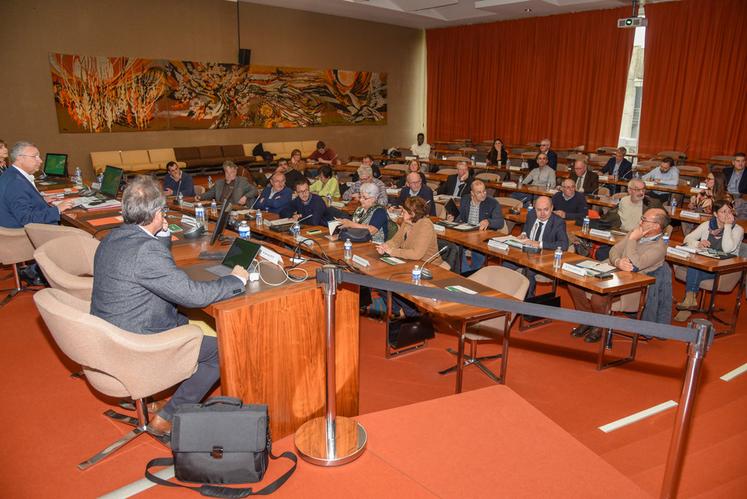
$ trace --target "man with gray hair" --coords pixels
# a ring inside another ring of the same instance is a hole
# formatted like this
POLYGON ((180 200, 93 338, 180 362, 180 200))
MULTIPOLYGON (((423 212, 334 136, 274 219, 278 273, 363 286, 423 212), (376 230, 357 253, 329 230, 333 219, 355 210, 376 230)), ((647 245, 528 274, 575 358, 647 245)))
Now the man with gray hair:
POLYGON ((72 207, 72 202, 63 202, 55 206, 49 205, 37 189, 34 182, 34 175, 42 165, 42 160, 38 148, 30 142, 18 142, 12 146, 9 152, 9 161, 11 165, 0 178, 0 226, 10 228, 22 228, 29 223, 38 223, 55 224, 59 222, 61 213, 72 207))
MULTIPOLYGON (((139 176, 128 184, 122 199, 122 213, 124 224, 112 230, 102 241, 95 254, 91 314, 127 331, 138 334, 157 334, 189 323, 188 318, 177 311, 177 305, 189 308, 201 308, 242 293, 248 277, 246 269, 236 265, 230 275, 211 281, 194 281, 176 265, 169 248, 155 236, 161 231, 169 231, 164 213, 166 200, 157 183, 151 177, 139 176)), ((169 402, 155 407, 161 411, 149 422, 148 430, 157 435, 169 434, 171 427, 171 419, 177 406, 187 403, 197 403, 210 391, 219 378, 219 363, 216 337, 204 336, 199 354, 197 371, 180 385, 169 402)))
POLYGON ((346 201, 359 198, 362 184, 370 183, 378 187, 377 204, 385 207, 388 203, 388 198, 386 190, 386 186, 381 180, 374 177, 371 166, 365 165, 361 165, 357 171, 360 180, 355 181, 343 194, 342 198, 346 201))

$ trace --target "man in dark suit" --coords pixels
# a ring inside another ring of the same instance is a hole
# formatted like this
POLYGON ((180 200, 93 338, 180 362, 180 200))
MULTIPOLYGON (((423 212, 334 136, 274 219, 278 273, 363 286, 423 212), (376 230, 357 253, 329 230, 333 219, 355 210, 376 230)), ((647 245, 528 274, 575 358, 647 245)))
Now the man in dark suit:
POLYGON ((470 187, 473 179, 470 173, 469 167, 466 161, 459 161, 456 165, 457 173, 448 176, 446 181, 439 186, 437 190, 437 194, 461 197, 470 192, 470 187))
POLYGON ((599 179, 597 174, 588 167, 588 163, 586 159, 577 159, 574 163, 573 171, 571 173, 570 178, 574 181, 576 191, 590 195, 595 194, 599 187, 599 179))
POLYGON ((548 159, 548 164, 552 169, 557 171, 557 154, 551 148, 551 142, 549 138, 546 138, 541 141, 540 145, 540 149, 538 155, 542 153, 546 154, 548 159))
POLYGON ((412 172, 407 175, 407 181, 406 186, 401 189, 397 203, 399 206, 403 206, 405 200, 410 197, 417 196, 425 200, 428 206, 429 213, 432 217, 436 215, 435 205, 433 197, 433 192, 428 185, 423 185, 422 177, 420 172, 412 172))
MULTIPOLYGON (((177 310, 176 305, 192 308, 201 308, 215 302, 243 293, 248 274, 244 268, 236 266, 230 275, 211 281, 192 281, 184 271, 177 268, 169 248, 155 235, 168 227, 163 212, 166 200, 157 183, 149 177, 141 176, 130 182, 123 195, 122 204, 123 225, 114 229, 102 241, 95 254, 91 314, 127 331, 138 334, 156 334, 188 324, 188 319, 177 310)), ((216 337, 204 336, 199 354, 197 371, 179 386, 171 399, 149 423, 148 430, 158 435, 169 434, 171 427, 171 419, 178 405, 188 403, 198 403, 212 388, 219 378, 219 363, 216 337)))
POLYGON ((290 204, 292 196, 292 191, 286 185, 285 174, 277 172, 272 175, 269 183, 264 189, 260 195, 255 207, 259 209, 268 211, 272 213, 280 213, 286 210, 290 204))
POLYGON ((554 194, 552 198, 553 212, 561 218, 568 220, 576 220, 581 219, 588 214, 588 205, 585 197, 583 193, 576 192, 574 181, 569 178, 565 178, 561 184, 560 191, 554 194))
POLYGON ((257 188, 242 176, 238 176, 238 166, 230 160, 223 163, 224 179, 219 180, 209 189, 202 195, 197 197, 198 200, 208 200, 215 199, 219 205, 227 198, 231 204, 251 205, 257 197, 257 188))
MULTIPOLYGON (((625 147, 619 147, 616 151, 614 157, 610 158, 601 171, 604 174, 615 177, 621 180, 629 180, 632 176, 632 165, 630 161, 625 158, 627 151, 625 147)), ((609 187, 612 194, 618 192, 619 186, 612 184, 609 187)))
POLYGON ((323 199, 318 195, 310 192, 309 181, 305 178, 297 183, 295 187, 296 196, 289 204, 286 210, 279 214, 283 217, 292 217, 297 220, 302 220, 301 224, 314 226, 325 225, 334 218, 328 211, 323 199))
POLYGON ((42 162, 38 148, 29 142, 19 142, 11 147, 9 154, 9 161, 11 165, 0 178, 0 226, 8 228, 22 228, 29 223, 36 223, 57 224, 60 219, 60 214, 73 206, 71 202, 63 202, 55 206, 50 206, 36 188, 34 181, 34 174, 41 168, 42 162))
MULTIPOLYGON (((500 204, 493 197, 487 197, 486 185, 480 180, 475 180, 471 183, 470 194, 463 196, 460 201, 459 214, 456 218, 455 222, 466 223, 477 226, 479 231, 504 229, 505 224, 500 204)), ((485 255, 472 250, 471 255, 471 262, 468 262, 466 252, 462 251, 461 273, 476 271, 485 263, 485 255)))
MULTIPOLYGON (((553 212, 553 205, 551 199, 545 196, 539 196, 534 203, 534 209, 528 212, 524 226, 524 230, 519 238, 525 246, 530 246, 543 250, 553 251, 559 247, 566 252, 569 245, 565 221, 553 212)), ((526 275, 530 282, 527 297, 531 297, 535 295, 536 280, 534 271, 526 269, 526 275)), ((518 268, 508 262, 503 264, 511 268, 518 268)))
POLYGON ((747 194, 747 175, 744 175, 746 163, 745 153, 739 151, 732 162, 733 166, 729 168, 724 169, 724 174, 726 178, 727 192, 738 198, 743 194, 747 194))

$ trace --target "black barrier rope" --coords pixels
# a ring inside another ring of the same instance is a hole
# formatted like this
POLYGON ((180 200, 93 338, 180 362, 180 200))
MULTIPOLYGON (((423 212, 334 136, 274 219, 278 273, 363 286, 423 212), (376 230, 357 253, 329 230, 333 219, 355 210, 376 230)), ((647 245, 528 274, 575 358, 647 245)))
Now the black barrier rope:
MULTIPOLYGON (((335 279, 339 284, 343 282, 396 293, 496 310, 541 317, 571 323, 576 323, 645 335, 662 339, 669 339, 692 343, 696 342, 698 337, 697 331, 692 328, 599 314, 525 302, 512 299, 496 298, 449 291, 433 287, 387 280, 356 273, 345 272, 336 267, 335 272, 335 279)), ((318 269, 316 277, 318 283, 326 282, 327 269, 318 269)))

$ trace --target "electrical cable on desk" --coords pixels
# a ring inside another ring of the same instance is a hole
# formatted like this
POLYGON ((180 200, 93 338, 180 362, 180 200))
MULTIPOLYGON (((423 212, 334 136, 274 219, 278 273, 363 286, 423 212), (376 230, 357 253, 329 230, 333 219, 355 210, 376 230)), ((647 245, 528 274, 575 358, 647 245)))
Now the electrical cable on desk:
POLYGON ((273 262, 269 262, 264 260, 259 260, 257 263, 257 268, 259 275, 261 281, 265 284, 269 286, 279 286, 289 281, 300 283, 305 281, 308 277, 308 273, 305 269, 301 268, 292 268, 287 271, 282 265, 277 264, 273 262), (268 264, 277 266, 283 273, 285 277, 281 282, 274 283, 266 281, 262 275, 261 268, 261 264, 268 264), (300 278, 294 277, 290 275, 290 271, 294 270, 303 272, 304 276, 300 278))

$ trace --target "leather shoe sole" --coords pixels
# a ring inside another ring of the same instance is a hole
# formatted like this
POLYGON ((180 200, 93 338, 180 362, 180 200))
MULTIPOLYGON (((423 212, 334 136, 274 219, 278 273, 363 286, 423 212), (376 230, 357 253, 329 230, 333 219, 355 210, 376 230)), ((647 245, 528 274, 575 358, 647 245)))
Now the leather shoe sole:
POLYGON ((570 334, 574 337, 582 337, 588 334, 589 332, 592 328, 591 326, 583 325, 579 325, 579 326, 573 329, 570 334))
POLYGON ((584 341, 588 343, 592 343, 597 342, 601 339, 602 333, 601 329, 599 328, 594 328, 585 336, 584 341))

